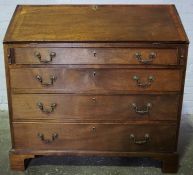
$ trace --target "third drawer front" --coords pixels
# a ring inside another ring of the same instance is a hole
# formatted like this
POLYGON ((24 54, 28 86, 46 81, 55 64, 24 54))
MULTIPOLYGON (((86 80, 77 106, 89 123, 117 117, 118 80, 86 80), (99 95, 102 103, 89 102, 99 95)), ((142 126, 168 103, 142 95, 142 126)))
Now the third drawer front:
POLYGON ((13 123, 14 142, 15 144, 14 148, 19 149, 23 149, 50 150, 61 150, 68 151, 72 150, 99 151, 116 151, 120 152, 139 151, 151 151, 170 152, 175 151, 176 135, 176 125, 157 125, 159 124, 151 125, 134 125, 128 124, 98 124, 94 123, 90 124, 73 124, 57 123, 53 124, 47 123, 13 123))
POLYGON ((15 89, 29 89, 24 92, 28 93, 30 89, 34 89, 38 92, 60 91, 65 93, 84 92, 94 92, 98 93, 103 92, 115 92, 140 91, 178 91, 181 89, 181 85, 182 71, 179 69, 125 69, 121 68, 115 69, 106 68, 102 69, 103 68, 96 69, 92 68, 88 69, 82 69, 52 68, 25 68, 21 69, 11 69, 11 87, 15 89))
POLYGON ((12 98, 13 120, 38 120, 36 119, 44 120, 66 120, 64 121, 73 120, 93 120, 97 121, 104 120, 142 120, 176 120, 177 116, 179 100, 179 95, 117 95, 84 95, 56 94, 12 94, 12 98))

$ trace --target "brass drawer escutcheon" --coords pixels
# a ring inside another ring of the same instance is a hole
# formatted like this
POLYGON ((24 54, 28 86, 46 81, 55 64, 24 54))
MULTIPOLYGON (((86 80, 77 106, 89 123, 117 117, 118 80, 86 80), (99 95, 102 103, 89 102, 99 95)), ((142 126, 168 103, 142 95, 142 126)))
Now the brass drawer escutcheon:
POLYGON ((97 55, 96 51, 93 51, 93 56, 96 57, 97 56, 96 53, 97 55))
POLYGON ((94 103, 96 103, 96 98, 94 96, 92 99, 93 104, 94 103))
POLYGON ((96 71, 95 71, 92 73, 93 77, 97 76, 96 75, 96 71))
POLYGON ((97 11, 99 7, 98 6, 98 5, 93 5, 92 8, 92 10, 96 11, 96 9, 97 11))
POLYGON ((92 128, 92 132, 96 132, 96 127, 94 125, 92 128))

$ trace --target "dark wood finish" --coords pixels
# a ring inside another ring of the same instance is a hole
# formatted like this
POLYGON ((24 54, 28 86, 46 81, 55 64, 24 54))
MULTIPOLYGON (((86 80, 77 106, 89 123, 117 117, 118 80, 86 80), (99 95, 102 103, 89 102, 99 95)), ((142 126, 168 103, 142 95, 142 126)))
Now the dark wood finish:
POLYGON ((18 88, 27 89, 34 89, 38 89, 42 90, 46 89, 63 90, 64 93, 83 92, 91 92, 98 93, 102 92, 125 91, 178 91, 181 89, 181 70, 177 69, 159 69, 161 70, 153 69, 92 69, 63 69, 43 68, 45 69, 37 68, 31 69, 26 67, 25 69, 10 69, 11 79, 11 87, 14 89, 20 89, 18 88), (137 81, 133 79, 134 75, 139 77, 139 82, 143 84, 147 83, 149 76, 153 76, 154 80, 152 81, 150 86, 146 88, 140 87, 137 85, 137 81), (57 78, 53 83, 53 85, 47 86, 43 86, 36 78, 37 74, 43 79, 43 83, 51 83, 50 77, 53 76, 57 78))
MULTIPOLYGON (((40 155, 40 154, 44 156, 54 156, 52 155, 63 156, 69 155, 78 156, 86 156, 84 155, 91 156, 110 156, 132 157, 148 157, 158 160, 162 161, 171 159, 175 164, 176 166, 169 166, 164 168, 162 163, 162 172, 165 172, 176 173, 178 169, 178 155, 175 153, 164 153, 140 152, 115 152, 91 151, 76 151, 54 150, 30 150, 30 154, 31 153, 34 155, 40 155)), ((11 150, 10 151, 10 155, 14 154, 21 155, 29 155, 25 159, 29 160, 30 155, 28 150, 22 150, 16 149, 18 150, 13 149, 11 150)), ((11 159, 11 160, 14 164, 16 160, 15 159, 11 159)), ((17 168, 14 170, 23 170, 22 168, 18 169, 17 168)), ((170 163, 170 164, 167 165, 171 165, 171 163, 172 162, 167 162, 170 163)), ((12 168, 14 171, 13 167, 12 168)))
POLYGON ((10 167, 12 170, 19 171, 24 171, 27 165, 26 161, 27 159, 31 159, 35 157, 34 155, 30 154, 18 154, 10 153, 10 157, 9 155, 10 161, 10 167))
POLYGON ((140 48, 84 48, 15 48, 15 56, 16 64, 140 64, 144 64, 137 60, 135 54, 140 53, 143 60, 148 61, 148 64, 156 64, 171 65, 175 65, 179 63, 177 57, 177 49, 157 49, 151 48, 153 49, 147 48, 142 49, 140 48), (51 61, 50 57, 50 53, 54 52, 56 55, 51 61), (155 58, 151 59, 150 57, 151 53, 155 53, 155 58), (38 52, 41 56, 41 60, 39 60, 36 55, 38 52), (44 63, 43 61, 49 61, 48 63, 44 63))
POLYGON ((49 95, 45 94, 39 94, 41 95, 31 94, 28 95, 24 94, 15 94, 12 96, 13 110, 13 121, 22 120, 49 120, 69 121, 82 120, 93 121, 91 120, 100 121, 126 121, 135 120, 136 122, 139 120, 172 120, 177 121, 177 116, 179 101, 179 96, 171 94, 163 95, 112 95, 82 95, 58 94, 60 95, 52 94, 49 95), (137 110, 147 110, 148 103, 152 104, 151 105, 149 112, 144 114, 136 113, 134 108, 131 104, 135 103, 139 109, 137 110), (39 108, 37 104, 41 102, 45 110, 51 111, 51 104, 56 104, 56 106, 52 112, 44 112, 39 108))
POLYGON ((24 160, 33 158, 37 155, 66 155, 115 156, 150 157, 162 161, 162 172, 176 172, 178 168, 178 161, 177 146, 183 96, 183 92, 188 49, 188 40, 174 5, 101 5, 97 6, 89 5, 56 5, 58 6, 48 5, 40 6, 27 5, 18 6, 14 14, 4 39, 4 49, 9 109, 12 146, 10 153, 10 168, 17 170, 24 170, 24 160), (50 74, 57 76, 52 85, 46 86, 41 84, 52 84, 50 74), (147 101, 151 103, 151 108, 143 115, 137 113, 147 111, 147 101), (133 79, 134 75, 139 77, 138 83, 133 79), (38 102, 42 102, 44 107, 37 107, 38 102), (131 103, 135 103, 137 108, 130 107, 131 103), (153 80, 148 81, 148 76, 153 76, 153 80), (39 80, 35 79, 36 74, 40 75, 39 80), (54 108, 50 103, 58 103, 54 108), (148 87, 140 87, 145 83, 148 87), (136 53, 141 53, 136 58, 136 53), (53 140, 53 144, 48 142, 53 140))
POLYGON ((153 42, 159 41, 166 42, 187 42, 187 38, 179 19, 176 16, 175 6, 169 5, 132 5, 128 6, 124 5, 115 6, 111 5, 98 5, 96 10, 93 5, 62 5, 54 6, 50 5, 42 6, 35 6, 27 5, 25 6, 18 6, 13 20, 5 37, 4 41, 5 43, 14 42, 48 42, 63 42, 67 41, 74 42, 96 42, 105 41, 110 42, 125 41, 130 42, 134 41, 153 42))
POLYGON ((170 125, 151 125, 113 124, 100 124, 96 123, 88 124, 72 124, 60 123, 54 124, 46 123, 48 124, 40 123, 14 123, 13 126, 15 141, 15 149, 41 149, 45 150, 49 149, 54 150, 79 150, 102 151, 109 151, 126 152, 130 151, 135 152, 135 151, 166 152, 170 152, 174 151, 175 145, 176 131, 176 126, 170 125), (133 141, 130 137, 131 134, 133 134, 137 141, 143 141, 145 134, 149 134, 149 141, 146 143, 138 144, 133 142, 133 141), (46 143, 38 137, 38 133, 43 134, 45 139, 49 139, 51 143, 46 143), (58 137, 54 140, 52 140, 52 135, 57 133, 58 137))
POLYGON ((165 173, 176 173, 178 170, 179 162, 178 158, 179 159, 177 154, 174 154, 170 156, 165 158, 162 162, 162 172, 165 173))

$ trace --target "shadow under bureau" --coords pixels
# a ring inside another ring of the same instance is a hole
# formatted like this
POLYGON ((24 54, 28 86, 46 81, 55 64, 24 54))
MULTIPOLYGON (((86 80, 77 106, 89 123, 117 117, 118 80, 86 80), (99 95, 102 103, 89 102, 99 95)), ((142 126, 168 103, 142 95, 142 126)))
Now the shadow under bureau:
POLYGON ((47 5, 43 6, 33 5, 19 5, 16 9, 4 39, 4 45, 9 111, 12 141, 12 148, 10 152, 10 167, 15 170, 24 170, 24 160, 38 156, 65 155, 114 156, 149 157, 162 161, 162 172, 176 172, 178 167, 178 161, 177 146, 182 104, 187 55, 189 42, 174 5, 47 5))

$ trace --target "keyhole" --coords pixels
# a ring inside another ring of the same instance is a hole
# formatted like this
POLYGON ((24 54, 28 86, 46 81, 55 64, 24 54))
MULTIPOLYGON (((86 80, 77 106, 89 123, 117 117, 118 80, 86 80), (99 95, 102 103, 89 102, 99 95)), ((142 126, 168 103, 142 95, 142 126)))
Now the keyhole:
POLYGON ((96 57, 96 51, 93 52, 94 57, 96 57))
POLYGON ((92 131, 95 132, 96 131, 96 127, 92 127, 92 131))
POLYGON ((94 96, 92 99, 93 102, 96 102, 96 98, 94 96))
POLYGON ((96 76, 96 72, 94 70, 93 74, 94 78, 96 76))
POLYGON ((95 12, 98 8, 98 6, 97 5, 93 5, 92 8, 95 12))

